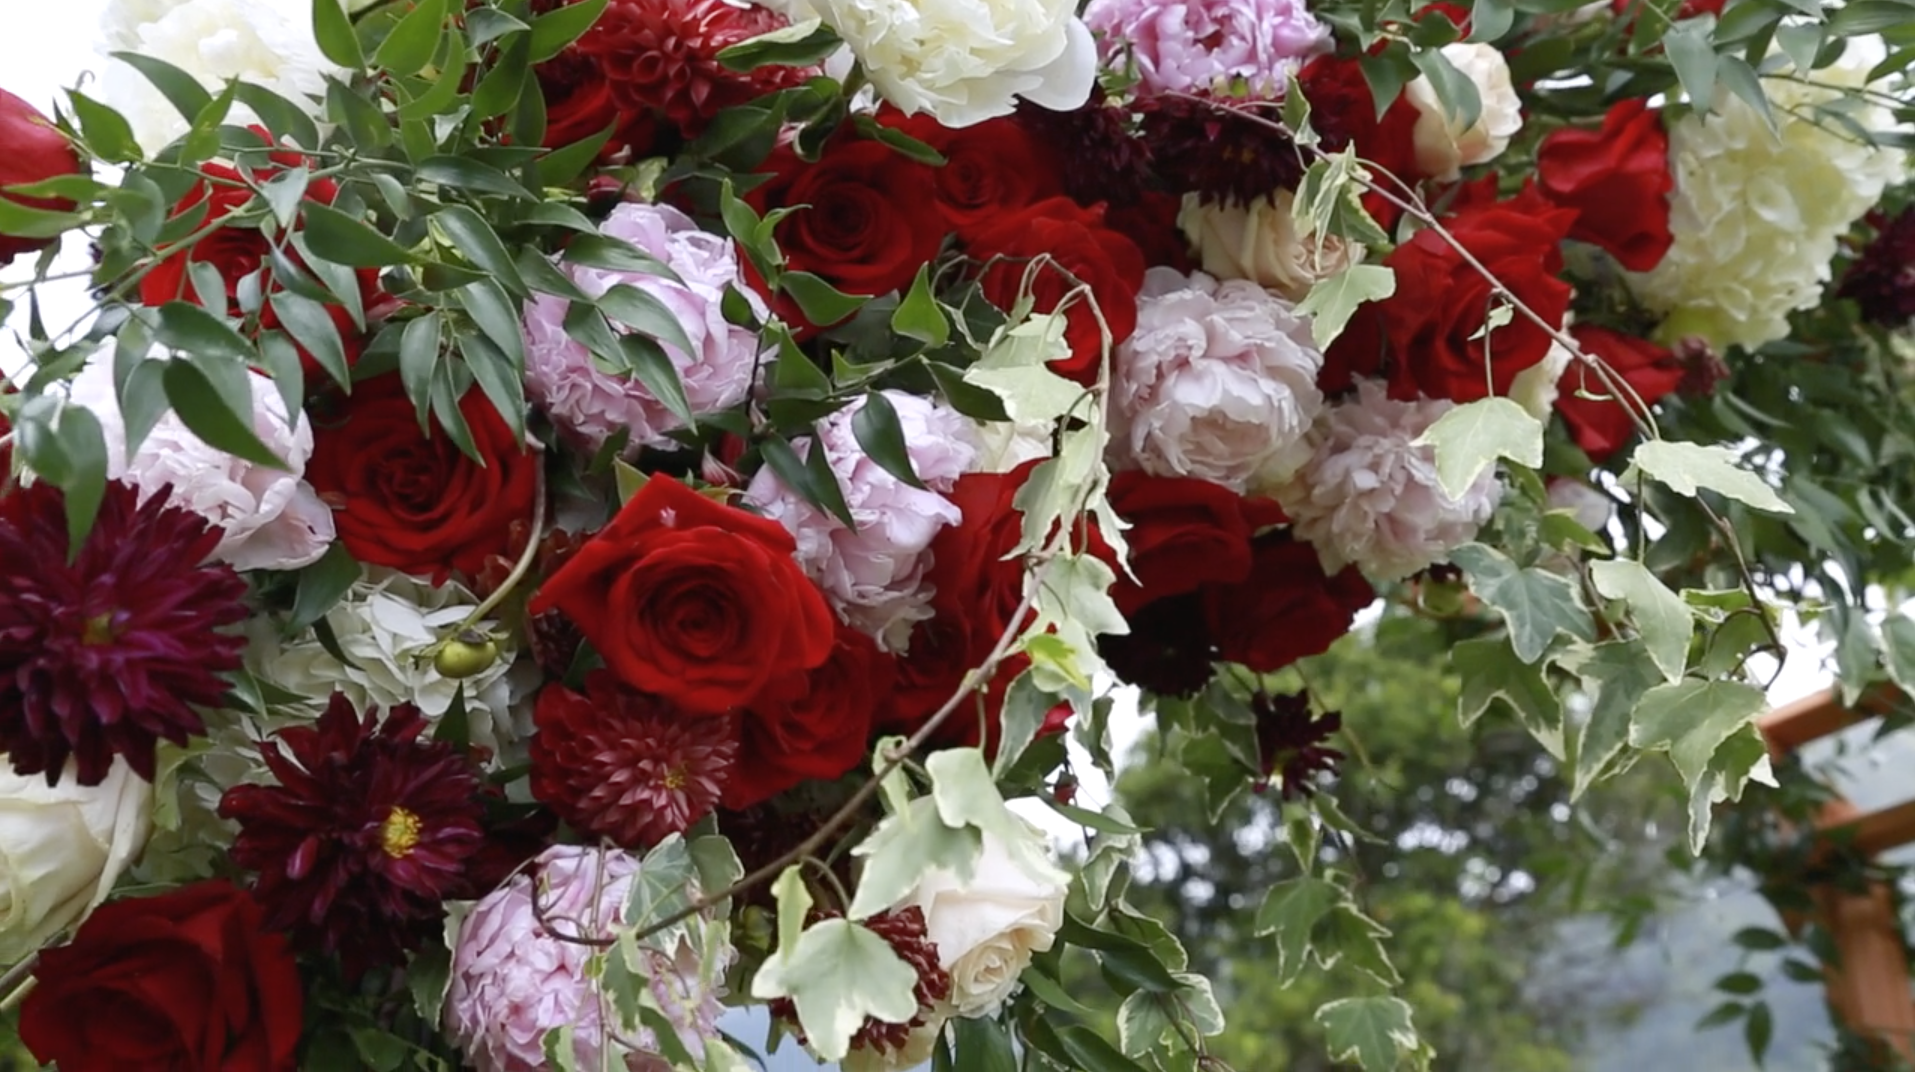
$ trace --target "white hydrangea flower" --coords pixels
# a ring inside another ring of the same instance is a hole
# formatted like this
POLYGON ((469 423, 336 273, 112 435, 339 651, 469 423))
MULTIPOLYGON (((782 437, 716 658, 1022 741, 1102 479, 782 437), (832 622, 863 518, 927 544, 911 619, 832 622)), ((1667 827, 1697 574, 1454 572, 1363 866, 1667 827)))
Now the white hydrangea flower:
POLYGON ((467 616, 479 602, 467 589, 453 582, 438 587, 392 570, 370 569, 325 616, 340 649, 352 665, 340 662, 310 630, 289 641, 280 638, 280 623, 263 617, 251 620, 246 665, 260 680, 308 699, 309 714, 316 718, 335 691, 345 694, 360 709, 412 704, 433 723, 446 714, 463 685, 471 741, 492 749, 502 762, 523 752, 512 747, 531 733, 530 707, 519 702, 536 688, 537 673, 515 673, 516 640, 510 634, 499 640, 500 657, 483 672, 456 681, 440 675, 431 659, 418 656, 467 616))
POLYGON ((978 452, 969 437, 971 423, 956 411, 921 396, 888 390, 883 393, 898 415, 910 461, 924 488, 910 487, 872 460, 853 435, 852 419, 866 404, 862 398, 819 423, 817 438, 802 446, 807 451, 823 448, 857 525, 854 530, 782 484, 769 466, 760 469, 747 489, 746 499, 793 534, 797 542, 796 560, 818 584, 844 622, 872 636, 885 651, 903 651, 915 623, 931 617, 931 591, 923 580, 932 562, 927 548, 940 529, 961 522, 961 511, 944 495, 975 462, 978 452))
MULTIPOLYGON (((1863 145, 1836 125, 1817 126, 1812 109, 1840 99, 1838 90, 1779 79, 1763 80, 1780 136, 1772 135, 1760 114, 1734 94, 1719 94, 1714 116, 1686 115, 1670 131, 1670 166, 1677 182, 1670 212, 1674 244, 1655 270, 1631 277, 1636 294, 1648 307, 1669 316, 1660 333, 1664 341, 1699 335, 1720 351, 1732 345, 1754 348, 1788 335, 1788 313, 1820 302, 1840 237, 1877 202, 1886 188, 1909 175, 1905 151, 1863 145)), ((1852 48, 1841 62, 1813 73, 1816 81, 1861 88, 1872 60, 1852 48)), ((1885 109, 1851 97, 1837 106, 1863 128, 1881 130, 1895 125, 1885 109)))
POLYGON ((1382 381, 1360 380, 1354 397, 1325 410, 1312 433, 1313 455, 1292 480, 1276 488, 1277 498, 1292 520, 1295 533, 1315 546, 1326 571, 1333 574, 1353 563, 1374 581, 1404 579, 1445 557, 1450 550, 1470 540, 1494 511, 1503 490, 1491 468, 1457 500, 1439 487, 1432 447, 1413 442, 1455 404, 1447 400, 1391 400, 1382 381))
POLYGON ((928 113, 949 128, 965 127, 1012 112, 1019 97, 1055 110, 1070 110, 1087 101, 1099 66, 1094 41, 1071 0, 793 0, 776 6, 797 20, 817 15, 845 40, 881 96, 907 114, 928 113))
POLYGON ((139 487, 143 499, 165 489, 173 504, 201 515, 225 533, 213 556, 239 570, 291 570, 310 564, 322 556, 336 535, 332 511, 302 477, 314 446, 312 426, 302 412, 289 428, 284 400, 270 378, 247 372, 253 400, 252 428, 264 444, 289 467, 283 470, 246 461, 204 443, 170 410, 153 427, 129 459, 126 450, 126 429, 114 389, 111 355, 92 361, 72 383, 70 399, 92 411, 102 424, 108 457, 108 475, 139 487))
MULTIPOLYGON (((228 79, 239 78, 265 87, 297 103, 312 103, 313 114, 319 114, 316 99, 325 93, 325 74, 339 69, 322 54, 312 32, 311 0, 108 0, 101 20, 102 52, 130 51, 171 63, 196 78, 210 90, 219 90, 228 79)), ((128 65, 115 61, 106 66, 101 85, 103 100, 126 116, 141 147, 152 154, 188 130, 189 124, 140 73, 128 65)), ((241 125, 256 121, 255 115, 237 104, 226 122, 241 125)))

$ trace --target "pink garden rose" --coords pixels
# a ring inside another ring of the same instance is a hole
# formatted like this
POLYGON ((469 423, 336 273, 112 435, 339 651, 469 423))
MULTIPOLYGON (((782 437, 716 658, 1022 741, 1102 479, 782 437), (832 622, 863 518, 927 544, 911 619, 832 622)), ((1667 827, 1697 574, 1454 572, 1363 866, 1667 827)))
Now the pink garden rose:
MULTIPOLYGON (((690 354, 667 342, 662 344, 677 369, 694 416, 726 409, 744 400, 762 348, 756 332, 727 322, 721 311, 724 294, 734 284, 760 319, 767 315, 763 301, 740 281, 738 262, 730 239, 699 230, 687 215, 668 206, 622 202, 600 226, 605 236, 624 240, 664 262, 683 282, 659 275, 570 265, 565 271, 584 292, 598 298, 622 283, 658 298, 672 313, 694 349, 690 354)), ((656 444, 682 423, 637 379, 601 371, 586 348, 566 334, 564 323, 568 302, 556 296, 540 295, 527 308, 524 328, 527 341, 526 380, 530 395, 562 429, 596 446, 623 428, 630 428, 632 444, 656 444)))
POLYGON ((1099 48, 1107 63, 1121 70, 1127 54, 1135 60, 1142 92, 1203 92, 1238 79, 1246 81, 1254 94, 1281 94, 1288 76, 1305 60, 1329 48, 1331 32, 1311 14, 1303 0, 1092 0, 1084 15, 1086 23, 1100 36, 1099 48))

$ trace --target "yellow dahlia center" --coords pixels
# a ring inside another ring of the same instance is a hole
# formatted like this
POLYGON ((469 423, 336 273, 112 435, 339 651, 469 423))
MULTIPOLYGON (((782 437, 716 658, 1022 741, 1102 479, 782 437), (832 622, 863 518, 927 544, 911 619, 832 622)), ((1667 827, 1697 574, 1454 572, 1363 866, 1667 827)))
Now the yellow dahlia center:
POLYGON ((83 625, 82 644, 96 646, 111 643, 115 638, 111 614, 102 614, 87 619, 83 625))
POLYGON ((421 822, 418 816, 405 808, 394 806, 381 826, 381 847, 388 856, 395 859, 402 859, 416 846, 420 838, 421 822))

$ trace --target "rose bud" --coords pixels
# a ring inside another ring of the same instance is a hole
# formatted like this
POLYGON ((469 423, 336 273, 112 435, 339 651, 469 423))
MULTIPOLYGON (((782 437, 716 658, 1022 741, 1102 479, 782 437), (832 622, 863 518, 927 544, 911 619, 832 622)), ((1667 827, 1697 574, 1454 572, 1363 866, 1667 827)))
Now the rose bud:
MULTIPOLYGON (((76 205, 70 200, 21 196, 4 192, 6 187, 36 183, 64 175, 78 174, 82 169, 80 157, 68 139, 42 114, 18 96, 0 88, 0 197, 25 207, 58 211, 71 211, 76 205)), ((0 233, 0 266, 9 263, 15 256, 43 248, 53 242, 52 238, 16 236, 0 233)))
POLYGON ((445 643, 435 655, 434 667, 442 677, 453 680, 468 678, 484 672, 497 662, 499 650, 494 640, 474 630, 465 630, 445 643))

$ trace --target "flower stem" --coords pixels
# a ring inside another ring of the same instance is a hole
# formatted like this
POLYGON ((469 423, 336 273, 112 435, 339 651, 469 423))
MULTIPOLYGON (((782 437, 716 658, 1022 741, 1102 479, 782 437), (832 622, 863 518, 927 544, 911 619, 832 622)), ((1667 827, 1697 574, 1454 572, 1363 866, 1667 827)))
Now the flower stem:
POLYGON ((471 629, 502 602, 523 580, 535 560, 539 546, 543 538, 546 510, 546 486, 542 457, 535 472, 534 514, 528 539, 511 571, 498 587, 467 615, 465 619, 420 653, 419 659, 432 659, 449 643, 471 629))

